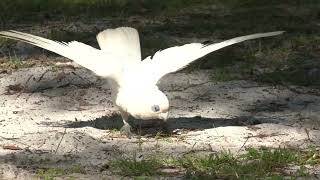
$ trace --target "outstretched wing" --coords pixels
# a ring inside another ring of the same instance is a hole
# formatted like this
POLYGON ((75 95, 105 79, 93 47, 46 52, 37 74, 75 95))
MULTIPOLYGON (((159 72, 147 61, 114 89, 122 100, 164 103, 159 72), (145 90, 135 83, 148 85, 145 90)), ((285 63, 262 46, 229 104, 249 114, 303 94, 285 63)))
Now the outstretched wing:
POLYGON ((206 45, 199 43, 194 43, 168 48, 164 50, 156 52, 153 57, 148 57, 143 61, 141 63, 141 67, 146 74, 145 76, 149 77, 153 83, 157 83, 160 78, 169 73, 171 73, 183 68, 192 62, 212 52, 222 48, 228 46, 241 42, 252 39, 278 35, 283 33, 285 31, 279 31, 275 32, 261 33, 244 36, 238 37, 218 43, 206 45))
POLYGON ((53 52, 63 56, 72 60, 82 66, 92 71, 98 75, 104 77, 111 77, 117 70, 121 68, 121 62, 120 62, 122 58, 112 52, 108 52, 102 51, 80 42, 74 41, 68 43, 55 41, 29 34, 10 30, 12 31, 0 31, 0 37, 3 37, 22 41, 42 48, 53 52), (119 58, 119 61, 114 60, 119 58))
POLYGON ((127 63, 137 63, 141 61, 141 53, 139 35, 137 30, 133 28, 129 27, 118 27, 120 28, 112 29, 107 29, 101 32, 97 35, 97 40, 101 49, 105 51, 114 53, 115 54, 124 55, 128 57, 127 61, 129 62, 127 63))

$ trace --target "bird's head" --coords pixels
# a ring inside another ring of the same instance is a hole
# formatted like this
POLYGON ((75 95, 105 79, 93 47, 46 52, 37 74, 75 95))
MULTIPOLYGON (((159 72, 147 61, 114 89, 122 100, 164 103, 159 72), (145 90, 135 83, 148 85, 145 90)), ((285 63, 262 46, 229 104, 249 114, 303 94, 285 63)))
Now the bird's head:
POLYGON ((156 87, 150 88, 134 88, 120 89, 117 95, 116 102, 117 106, 134 117, 138 119, 161 119, 166 120, 168 116, 169 106, 169 101, 165 94, 156 87))

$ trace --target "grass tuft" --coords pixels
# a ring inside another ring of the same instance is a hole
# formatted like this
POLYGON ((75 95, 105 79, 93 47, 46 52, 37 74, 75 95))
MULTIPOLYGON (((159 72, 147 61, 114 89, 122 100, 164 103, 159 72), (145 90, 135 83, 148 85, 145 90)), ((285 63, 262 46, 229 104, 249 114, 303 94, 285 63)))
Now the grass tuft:
POLYGON ((86 170, 82 166, 78 165, 75 165, 69 168, 54 168, 38 169, 36 174, 38 178, 46 180, 53 180, 58 177, 69 174, 75 173, 86 174, 86 170))
POLYGON ((122 158, 118 159, 111 164, 116 173, 126 176, 148 176, 150 177, 159 175, 166 176, 170 176, 170 173, 165 173, 160 169, 173 169, 180 170, 179 173, 183 175, 188 179, 278 179, 302 177, 310 176, 306 167, 306 165, 311 165, 320 164, 319 152, 315 148, 310 148, 305 151, 283 148, 269 149, 271 148, 262 148, 258 149, 254 148, 249 148, 243 155, 235 155, 228 151, 224 151, 214 154, 204 155, 191 153, 181 157, 163 156, 150 157, 149 159, 137 160, 137 156, 122 158))
POLYGON ((134 154, 133 157, 122 157, 112 162, 112 167, 115 167, 115 169, 118 173, 119 174, 125 176, 152 176, 156 174, 157 174, 157 170, 161 167, 161 164, 154 158, 145 159, 142 157, 140 157, 136 154, 134 154))

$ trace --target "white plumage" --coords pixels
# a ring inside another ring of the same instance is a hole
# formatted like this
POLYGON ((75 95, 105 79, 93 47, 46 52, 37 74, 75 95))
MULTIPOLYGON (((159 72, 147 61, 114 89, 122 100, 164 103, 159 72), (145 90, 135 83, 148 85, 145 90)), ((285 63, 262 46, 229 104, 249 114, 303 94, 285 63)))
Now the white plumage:
POLYGON ((141 53, 139 35, 137 30, 133 28, 128 28, 124 27, 122 28, 112 29, 108 29, 101 32, 97 35, 97 40, 99 45, 101 49, 107 52, 119 53, 119 55, 123 55, 124 54, 130 57, 130 61, 133 63, 139 63, 141 60, 141 53))
POLYGON ((120 110, 124 125, 122 129, 128 136, 130 132, 130 127, 127 122, 129 114, 140 119, 167 119, 169 107, 169 101, 164 93, 157 88, 157 82, 165 75, 176 71, 183 68, 192 62, 212 52, 227 46, 251 39, 278 35, 283 33, 283 31, 256 34, 238 37, 218 43, 206 45, 199 43, 194 43, 168 48, 164 50, 156 52, 153 56, 149 56, 145 60, 141 61, 141 55, 139 35, 136 29, 128 27, 122 27, 114 29, 108 29, 99 33, 97 39, 101 50, 97 49, 85 44, 75 41, 67 43, 63 42, 58 42, 29 34, 16 31, 1 31, 0 36, 25 42, 51 51, 68 58, 80 65, 92 71, 98 75, 108 80, 113 92, 112 94, 114 102, 120 110))

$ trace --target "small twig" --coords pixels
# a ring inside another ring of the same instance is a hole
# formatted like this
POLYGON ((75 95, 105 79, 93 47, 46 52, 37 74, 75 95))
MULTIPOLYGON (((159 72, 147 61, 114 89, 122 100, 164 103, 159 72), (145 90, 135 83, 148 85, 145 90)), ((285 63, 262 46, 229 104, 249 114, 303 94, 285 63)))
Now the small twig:
POLYGON ((195 142, 192 147, 191 150, 192 151, 194 151, 194 147, 196 146, 197 142, 195 142))
POLYGON ((4 149, 11 150, 17 151, 18 150, 24 150, 20 147, 15 145, 5 145, 1 147, 4 149))
POLYGON ((252 137, 254 136, 249 136, 247 137, 246 138, 246 139, 242 146, 239 148, 236 154, 236 156, 239 154, 241 150, 246 144, 251 137, 252 137))
POLYGON ((42 74, 37 81, 38 82, 40 82, 46 74, 50 71, 52 70, 50 69, 48 69, 43 73, 42 74))
POLYGON ((83 145, 87 145, 86 144, 77 138, 75 137, 72 138, 74 139, 83 145))
POLYGON ((18 95, 17 94, 17 98, 21 96, 20 95, 24 92, 25 92, 25 90, 27 86, 27 85, 32 77, 34 76, 32 75, 31 74, 25 83, 22 89, 18 95))
POLYGON ((315 142, 311 139, 310 135, 310 131, 306 128, 304 128, 305 131, 309 142, 315 142))
POLYGON ((34 76, 32 75, 31 74, 25 83, 25 87, 24 85, 25 88, 28 83, 29 83, 30 79, 34 76))
POLYGON ((75 109, 65 109, 63 110, 72 111, 82 111, 89 110, 91 108, 87 109, 78 107, 75 109))
POLYGON ((72 71, 71 73, 76 76, 83 80, 88 82, 90 84, 88 85, 93 85, 94 83, 89 80, 88 79, 81 76, 76 73, 77 72, 72 71))
POLYGON ((1 136, 0 135, 0 139, 1 137, 2 139, 12 141, 23 145, 27 146, 27 148, 31 147, 31 146, 25 143, 21 142, 20 142, 14 139, 19 139, 17 138, 8 138, 1 136))
POLYGON ((66 133, 66 129, 65 127, 64 132, 61 139, 60 138, 60 142, 59 142, 57 147, 55 151, 55 155, 56 154, 58 150, 63 139, 66 133))
POLYGON ((73 85, 74 84, 68 83, 63 84, 58 86, 51 86, 39 88, 35 89, 37 90, 32 91, 32 93, 39 92, 41 92, 52 89, 63 88, 73 85))
POLYGON ((214 129, 218 137, 219 136, 220 136, 213 122, 212 124, 214 129))
POLYGON ((212 144, 208 144, 208 147, 211 152, 216 152, 211 145, 212 144))
POLYGON ((255 137, 262 138, 271 137, 278 136, 283 135, 281 136, 287 135, 289 134, 283 133, 272 133, 270 134, 260 134, 252 136, 250 136, 250 138, 255 137))

